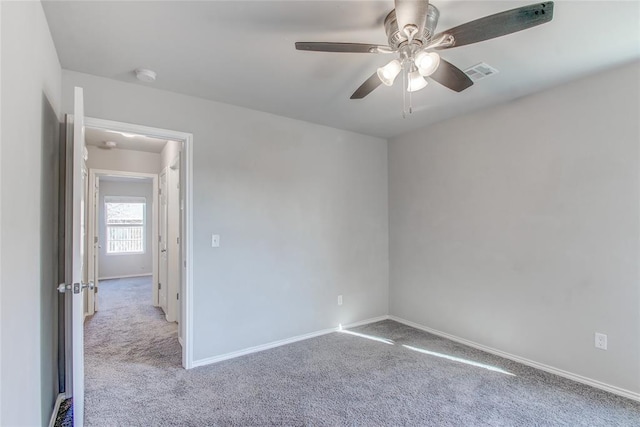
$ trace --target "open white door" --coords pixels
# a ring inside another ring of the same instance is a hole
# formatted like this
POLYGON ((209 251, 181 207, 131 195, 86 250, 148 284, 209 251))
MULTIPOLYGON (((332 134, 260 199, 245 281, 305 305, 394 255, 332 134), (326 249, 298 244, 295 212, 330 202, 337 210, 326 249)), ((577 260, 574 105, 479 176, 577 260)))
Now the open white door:
POLYGON ((89 289, 90 294, 93 296, 93 306, 94 312, 98 310, 99 269, 99 256, 101 245, 102 244, 99 239, 99 212, 100 208, 99 203, 99 188, 100 178, 96 177, 94 189, 93 209, 95 213, 93 227, 93 235, 95 236, 93 240, 93 262, 94 270, 90 278, 94 285, 93 289, 89 289))
POLYGON ((179 197, 180 186, 179 179, 179 157, 176 157, 169 167, 165 168, 166 174, 166 190, 165 195, 166 207, 161 206, 161 209, 166 208, 167 253, 167 305, 166 320, 170 322, 175 322, 179 321, 179 308, 180 278, 180 248, 179 197))
POLYGON ((158 273, 158 300, 159 304, 166 316, 168 313, 168 250, 168 220, 167 209, 168 205, 167 194, 167 175, 166 169, 161 172, 159 179, 159 252, 158 256, 159 260, 158 264, 159 268, 158 273))
POLYGON ((83 427, 84 415, 84 338, 83 334, 84 312, 84 288, 91 286, 83 283, 85 240, 85 187, 87 178, 84 158, 85 154, 83 94, 82 88, 76 87, 74 91, 74 113, 72 117, 67 116, 67 137, 68 151, 72 152, 67 164, 67 194, 67 207, 66 216, 70 219, 67 223, 67 227, 71 241, 71 245, 67 245, 68 250, 67 255, 67 283, 59 286, 59 291, 65 293, 65 301, 67 346, 66 357, 71 366, 67 371, 67 375, 71 374, 71 378, 66 387, 70 387, 73 400, 73 415, 74 427, 83 427))
POLYGON ((101 245, 99 238, 99 193, 100 177, 93 173, 89 174, 89 200, 87 201, 88 213, 87 217, 89 226, 88 227, 89 232, 87 236, 88 262, 87 268, 88 270, 88 280, 94 283, 93 289, 87 289, 87 299, 88 305, 86 315, 94 315, 98 308, 99 268, 99 256, 101 245))

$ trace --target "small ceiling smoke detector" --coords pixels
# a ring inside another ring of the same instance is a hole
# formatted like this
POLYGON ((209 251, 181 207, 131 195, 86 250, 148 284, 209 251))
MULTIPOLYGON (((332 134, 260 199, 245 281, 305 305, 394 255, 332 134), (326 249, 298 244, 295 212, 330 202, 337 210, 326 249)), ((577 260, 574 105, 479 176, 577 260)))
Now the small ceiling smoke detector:
POLYGON ((156 72, 153 71, 148 69, 137 69, 136 71, 135 69, 136 76, 139 80, 145 82, 149 83, 155 81, 157 76, 156 72))
POLYGON ((114 141, 104 141, 103 143, 103 147, 107 149, 111 149, 116 147, 117 145, 118 144, 114 141))

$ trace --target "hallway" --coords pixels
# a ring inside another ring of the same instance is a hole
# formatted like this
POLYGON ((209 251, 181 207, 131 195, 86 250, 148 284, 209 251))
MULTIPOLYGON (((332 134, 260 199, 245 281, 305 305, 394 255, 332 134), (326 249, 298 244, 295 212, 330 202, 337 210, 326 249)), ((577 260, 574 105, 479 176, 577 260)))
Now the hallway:
POLYGON ((162 376, 158 374, 168 370, 181 370, 181 348, 177 338, 177 323, 167 323, 161 310, 151 305, 151 292, 152 280, 151 276, 117 279, 100 281, 99 294, 99 311, 85 322, 85 390, 86 420, 87 425, 111 425, 119 417, 113 417, 122 410, 123 404, 130 405, 140 400, 139 405, 146 405, 150 402, 140 399, 150 392, 162 392, 162 376))

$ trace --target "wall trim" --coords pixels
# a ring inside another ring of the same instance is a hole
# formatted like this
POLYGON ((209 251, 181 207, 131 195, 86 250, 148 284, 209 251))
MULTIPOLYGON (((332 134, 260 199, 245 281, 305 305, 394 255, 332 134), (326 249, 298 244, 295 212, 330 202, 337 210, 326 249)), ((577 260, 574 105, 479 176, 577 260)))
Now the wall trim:
POLYGON ((123 275, 115 276, 99 277, 99 280, 108 280, 119 279, 132 278, 141 277, 152 276, 152 273, 145 273, 143 274, 123 275))
POLYGON ((49 427, 54 427, 55 423, 61 403, 66 399, 65 393, 61 393, 57 396, 49 422, 49 427))
POLYGON ((635 392, 611 385, 589 378, 518 356, 459 337, 395 316, 389 315, 389 319, 426 332, 487 352, 543 371, 587 385, 633 400, 640 402, 640 393, 635 392))
POLYGON ((346 329, 373 323, 388 319, 389 315, 384 315, 377 317, 363 320, 345 325, 325 329, 280 340, 220 355, 193 361, 192 367, 196 367, 208 365, 235 358, 266 350, 301 341, 336 332, 342 329, 346 329))

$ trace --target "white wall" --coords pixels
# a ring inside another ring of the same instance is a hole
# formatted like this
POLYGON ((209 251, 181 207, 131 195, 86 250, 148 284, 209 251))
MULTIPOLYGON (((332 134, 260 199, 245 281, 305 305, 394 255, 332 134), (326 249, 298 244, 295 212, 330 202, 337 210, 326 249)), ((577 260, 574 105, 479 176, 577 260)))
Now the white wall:
POLYGON ((98 223, 100 248, 99 247, 99 278, 113 278, 140 275, 151 275, 153 271, 153 262, 152 241, 155 236, 152 229, 153 211, 153 186, 151 182, 106 181, 100 180, 99 201, 98 211, 99 215, 98 223), (104 201, 107 196, 124 196, 145 197, 147 203, 145 215, 145 241, 146 251, 142 254, 136 254, 108 255, 107 252, 104 201))
POLYGON ((71 91, 74 85, 85 87, 85 109, 88 116, 194 133, 194 351, 196 360, 388 313, 388 294, 387 144, 384 140, 191 97, 74 72, 63 71, 63 109, 68 112, 72 106, 71 91), (221 248, 211 248, 211 233, 221 234, 221 248), (344 306, 337 307, 338 294, 344 294, 344 306))
MULTIPOLYGON (((107 150, 92 146, 87 146, 88 153, 87 168, 94 169, 112 170, 130 172, 158 174, 161 168, 161 155, 158 153, 153 153, 131 150, 115 149, 107 150)), ((65 91, 73 90, 66 87, 65 91)))
POLYGON ((1 45, 1 178, 0 203, 2 207, 0 248, 2 268, 0 274, 1 315, 0 326, 2 340, 0 373, 1 377, 0 426, 41 425, 48 423, 58 389, 56 361, 57 351, 57 310, 58 296, 55 290, 57 278, 56 227, 57 202, 55 193, 57 185, 56 176, 61 90, 61 69, 40 2, 2 2, 1 45))
POLYGON ((635 63, 483 111, 444 122, 389 142, 390 208, 390 314, 450 334, 634 392, 640 392, 640 342, 639 221, 640 65, 635 63), (594 331, 608 334, 609 351, 594 349, 594 331))

